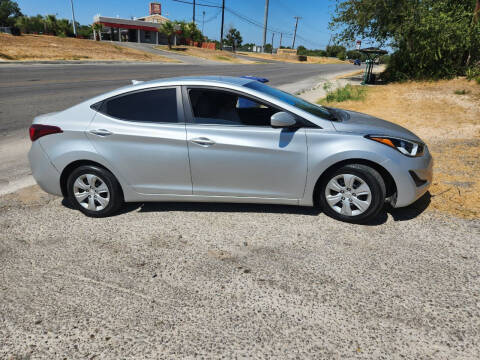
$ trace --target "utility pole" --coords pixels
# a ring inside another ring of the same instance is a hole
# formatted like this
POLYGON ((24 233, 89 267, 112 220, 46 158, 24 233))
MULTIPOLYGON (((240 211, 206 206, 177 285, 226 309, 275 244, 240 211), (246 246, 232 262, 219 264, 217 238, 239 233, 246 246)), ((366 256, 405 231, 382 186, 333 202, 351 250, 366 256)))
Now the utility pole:
POLYGON ((73 25, 73 30, 75 38, 77 36, 76 25, 74 10, 73 0, 71 0, 72 15, 73 25))
POLYGON ((283 33, 280 33, 280 41, 279 48, 281 48, 282 44, 282 39, 283 33))
POLYGON ((292 46, 292 49, 294 49, 296 36, 297 28, 299 19, 301 19, 301 17, 297 16, 293 17, 296 19, 295 29, 294 34, 292 46))
POLYGON ((192 20, 193 18, 192 22, 195 23, 195 14, 196 2, 197 1, 193 0, 193 16, 192 20))
POLYGON ((271 52, 273 55, 274 41, 274 37, 275 33, 273 31, 272 33, 272 48, 271 52))
POLYGON ((225 4, 225 0, 222 0, 222 15, 221 26, 220 43, 220 49, 223 50, 223 38, 224 20, 224 16, 225 4))
POLYGON ((202 22, 202 35, 204 32, 204 25, 205 15, 205 11, 203 11, 202 14, 203 15, 202 22))
POLYGON ((269 0, 265 0, 265 8, 264 23, 263 42, 262 52, 265 52, 266 40, 267 32, 267 28, 268 14, 269 0))

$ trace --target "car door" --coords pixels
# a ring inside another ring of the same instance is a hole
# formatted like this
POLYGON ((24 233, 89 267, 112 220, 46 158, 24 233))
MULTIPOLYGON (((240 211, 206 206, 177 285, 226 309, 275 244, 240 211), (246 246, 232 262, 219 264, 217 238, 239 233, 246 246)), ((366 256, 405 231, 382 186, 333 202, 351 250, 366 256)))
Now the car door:
POLYGON ((187 147, 186 142, 186 134, 180 87, 164 87, 137 91, 124 94, 105 100, 100 104, 96 104, 97 112, 87 131, 87 136, 93 143, 99 154, 127 181, 134 191, 144 194, 192 194, 192 190, 187 147))
POLYGON ((222 89, 199 87, 183 87, 185 111, 188 121, 186 126, 193 190, 194 195, 292 199, 300 199, 304 192, 307 169, 307 150, 305 129, 280 129, 270 127, 270 115, 281 110, 251 97, 222 89))

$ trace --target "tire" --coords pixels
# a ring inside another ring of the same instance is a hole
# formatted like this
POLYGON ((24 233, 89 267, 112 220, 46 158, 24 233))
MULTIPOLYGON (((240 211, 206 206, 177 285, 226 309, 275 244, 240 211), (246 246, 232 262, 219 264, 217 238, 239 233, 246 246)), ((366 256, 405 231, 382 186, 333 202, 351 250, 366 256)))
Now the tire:
POLYGON ((114 175, 109 171, 99 166, 87 165, 83 165, 72 171, 67 180, 67 198, 73 207, 90 217, 106 217, 114 214, 123 205, 123 194, 120 186, 114 175))
POLYGON ((318 195, 320 204, 324 213, 332 218, 346 222, 357 223, 365 223, 371 221, 377 217, 384 208, 386 195, 386 188, 384 180, 376 170, 368 166, 360 164, 352 164, 344 166, 329 173, 321 182, 318 195))

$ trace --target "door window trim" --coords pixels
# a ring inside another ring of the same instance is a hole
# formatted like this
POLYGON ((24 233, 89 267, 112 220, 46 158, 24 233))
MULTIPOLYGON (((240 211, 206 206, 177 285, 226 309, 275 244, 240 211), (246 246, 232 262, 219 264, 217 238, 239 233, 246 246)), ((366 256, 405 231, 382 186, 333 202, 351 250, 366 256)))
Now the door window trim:
POLYGON ((190 102, 189 93, 189 89, 204 89, 229 92, 235 94, 240 95, 249 99, 265 104, 278 110, 292 114, 301 124, 300 128, 322 128, 318 125, 313 123, 294 113, 266 100, 253 95, 242 92, 235 89, 206 85, 182 85, 181 88, 185 119, 186 125, 190 125, 232 127, 232 128, 239 127, 246 128, 244 127, 257 128, 273 128, 268 125, 256 126, 258 125, 228 124, 199 124, 194 122, 194 117, 192 105, 190 102))
POLYGON ((101 100, 91 105, 90 108, 95 111, 113 120, 125 122, 129 123, 154 125, 184 125, 187 123, 183 104, 183 99, 181 86, 177 85, 170 85, 168 86, 161 86, 139 89, 131 91, 124 92, 101 100), (148 121, 142 121, 125 119, 112 116, 102 111, 101 110, 104 102, 124 96, 128 95, 142 92, 158 90, 162 90, 163 89, 176 89, 176 100, 177 114, 178 122, 170 122, 148 121))

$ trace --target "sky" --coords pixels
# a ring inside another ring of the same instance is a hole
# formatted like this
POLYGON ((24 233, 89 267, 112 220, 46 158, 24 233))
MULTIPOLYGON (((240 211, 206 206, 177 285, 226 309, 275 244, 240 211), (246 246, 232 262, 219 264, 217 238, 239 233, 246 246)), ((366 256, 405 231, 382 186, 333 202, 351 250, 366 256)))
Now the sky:
MULTIPOLYGON (((329 42, 332 34, 328 27, 328 23, 334 10, 335 0, 269 0, 268 28, 274 31, 274 46, 279 47, 280 32, 283 32, 282 41, 282 46, 291 46, 295 24, 294 16, 300 16, 295 46, 302 45, 312 49, 324 49, 329 42)), ((243 38, 243 43, 251 43, 262 44, 265 0, 225 0, 225 18, 224 33, 231 27, 238 28, 243 38)), ((149 0, 74 0, 76 20, 82 24, 92 24, 94 14, 99 14, 103 16, 127 18, 144 16, 148 14, 149 0)), ((57 17, 71 19, 71 5, 70 0, 16 0, 24 14, 28 15, 47 14, 57 14, 57 17)), ((204 34, 210 38, 218 40, 220 36, 221 14, 221 8, 202 6, 197 4, 220 5, 222 0, 196 0, 196 23, 202 30, 203 11, 205 11, 204 34)), ((161 0, 162 14, 172 20, 192 21, 193 6, 176 0, 161 0)), ((272 31, 268 31, 267 38, 267 44, 272 42, 272 31)), ((179 0, 191 3, 193 0, 179 0)))

